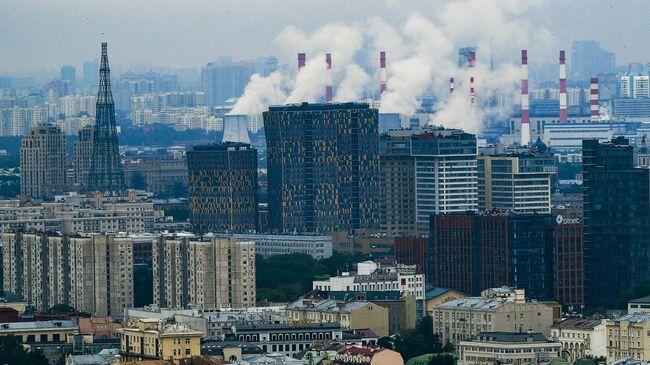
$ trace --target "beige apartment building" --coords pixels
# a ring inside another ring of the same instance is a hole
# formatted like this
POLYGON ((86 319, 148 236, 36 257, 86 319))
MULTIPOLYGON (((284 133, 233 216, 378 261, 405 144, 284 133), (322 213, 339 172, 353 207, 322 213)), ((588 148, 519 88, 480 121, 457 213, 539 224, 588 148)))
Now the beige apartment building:
POLYGON ((203 334, 202 332, 192 330, 180 324, 166 324, 162 321, 157 319, 142 319, 135 323, 129 323, 125 327, 118 330, 120 337, 120 354, 122 361, 163 360, 176 361, 197 356, 200 356, 200 341, 203 334))
POLYGON ((52 199, 54 195, 64 191, 65 185, 66 140, 64 134, 59 127, 52 125, 38 125, 31 128, 22 140, 20 152, 20 160, 21 194, 37 199, 52 199))
POLYGON ((523 333, 530 332, 541 333, 546 336, 550 336, 550 328, 554 320, 554 306, 539 302, 525 302, 523 289, 496 288, 483 291, 481 297, 469 297, 448 301, 433 308, 432 313, 434 332, 439 335, 443 343, 449 342, 458 345, 460 341, 469 341, 482 332, 516 332, 523 333))
POLYGON ((612 361, 617 360, 625 357, 629 357, 644 361, 650 360, 650 315, 643 313, 632 313, 608 321, 606 325, 606 338, 607 360, 612 361))
POLYGON ((254 307, 256 302, 255 277, 255 243, 251 241, 240 241, 232 238, 220 237, 200 237, 192 235, 160 237, 153 242, 153 278, 154 304, 169 308, 184 308, 189 304, 197 305, 206 310, 228 307, 239 308, 254 307))
POLYGON ((290 323, 301 324, 336 323, 340 323, 342 328, 349 329, 371 329, 378 337, 384 337, 389 335, 389 310, 371 302, 361 301, 340 301, 332 299, 300 299, 286 306, 286 314, 290 323))
POLYGON ((568 318, 551 326, 551 337, 562 344, 565 353, 569 356, 568 360, 573 361, 587 356, 596 357, 602 356, 607 357, 606 345, 606 320, 599 315, 595 315, 588 318, 582 318, 576 317, 572 318, 568 318))
POLYGON ((485 332, 478 335, 473 339, 466 341, 461 341, 458 347, 459 360, 457 365, 494 364, 498 362, 502 364, 523 365, 536 363, 540 354, 552 358, 557 358, 561 356, 562 346, 559 342, 548 340, 546 336, 540 333, 485 332))
POLYGON ((131 238, 96 234, 97 235, 74 236, 40 233, 19 233, 0 233, 5 271, 3 282, 5 290, 24 297, 28 304, 35 307, 39 311, 44 311, 57 304, 67 304, 78 310, 98 316, 109 316, 123 313, 124 309, 133 305, 133 251, 131 238))

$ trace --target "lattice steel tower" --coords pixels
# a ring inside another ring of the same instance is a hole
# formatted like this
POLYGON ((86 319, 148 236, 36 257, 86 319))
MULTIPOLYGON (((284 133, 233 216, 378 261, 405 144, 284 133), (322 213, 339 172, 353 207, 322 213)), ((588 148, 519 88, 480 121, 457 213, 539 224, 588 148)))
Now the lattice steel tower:
POLYGON ((107 53, 107 43, 102 43, 102 47, 100 71, 99 86, 96 107, 96 121, 93 133, 93 143, 91 167, 89 178, 89 188, 94 191, 107 192, 113 195, 125 189, 123 170, 120 161, 119 148, 119 144, 116 127, 114 103, 111 90, 110 77, 110 72, 107 53))

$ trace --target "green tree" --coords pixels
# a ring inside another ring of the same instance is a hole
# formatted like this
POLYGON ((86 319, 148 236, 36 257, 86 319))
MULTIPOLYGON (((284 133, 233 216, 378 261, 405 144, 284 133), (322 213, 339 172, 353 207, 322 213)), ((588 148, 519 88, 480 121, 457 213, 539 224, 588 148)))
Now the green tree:
POLYGON ((428 365, 455 365, 456 363, 456 359, 453 354, 448 353, 445 353, 441 354, 436 354, 431 357, 428 362, 428 365))
POLYGON ((27 364, 34 365, 48 365, 48 361, 40 354, 26 350, 19 344, 19 340, 16 336, 10 335, 5 336, 0 336, 0 364, 15 365, 23 365, 27 364))
POLYGON ((57 304, 49 309, 47 312, 50 314, 64 314, 76 312, 76 309, 66 304, 57 304))
POLYGON ((147 183, 145 178, 143 174, 139 172, 134 172, 131 178, 131 188, 141 190, 146 190, 147 188, 147 183))
POLYGON ((382 337, 378 339, 377 345, 383 348, 393 350, 394 348, 393 338, 387 336, 386 337, 382 337))

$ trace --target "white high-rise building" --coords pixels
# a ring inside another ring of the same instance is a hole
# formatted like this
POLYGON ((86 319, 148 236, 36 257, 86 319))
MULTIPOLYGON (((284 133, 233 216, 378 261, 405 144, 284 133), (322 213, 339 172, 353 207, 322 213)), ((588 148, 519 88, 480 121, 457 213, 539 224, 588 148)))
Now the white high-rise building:
POLYGON ((650 98, 650 77, 643 75, 645 76, 634 76, 633 81, 634 98, 650 98))

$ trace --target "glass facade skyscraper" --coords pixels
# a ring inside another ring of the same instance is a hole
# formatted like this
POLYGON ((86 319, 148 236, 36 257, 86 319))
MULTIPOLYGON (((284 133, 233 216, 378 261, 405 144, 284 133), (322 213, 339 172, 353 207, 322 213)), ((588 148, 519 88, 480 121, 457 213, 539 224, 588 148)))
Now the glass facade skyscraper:
POLYGON ((618 137, 609 142, 600 143, 596 140, 584 140, 582 147, 582 163, 583 185, 585 272, 586 300, 589 305, 616 305, 623 290, 650 281, 650 170, 635 167, 633 149, 626 138, 618 137))
POLYGON ((197 233, 223 232, 234 233, 245 233, 257 230, 257 207, 258 203, 257 188, 257 150, 252 148, 248 144, 236 142, 227 142, 219 144, 195 146, 187 152, 187 158, 189 179, 190 213, 190 223, 193 231, 197 233))
POLYGON ((271 106, 263 116, 267 144, 269 224, 270 230, 279 233, 321 233, 333 231, 349 231, 355 229, 379 229, 379 190, 378 111, 363 103, 315 104, 303 103, 283 106, 271 106))

